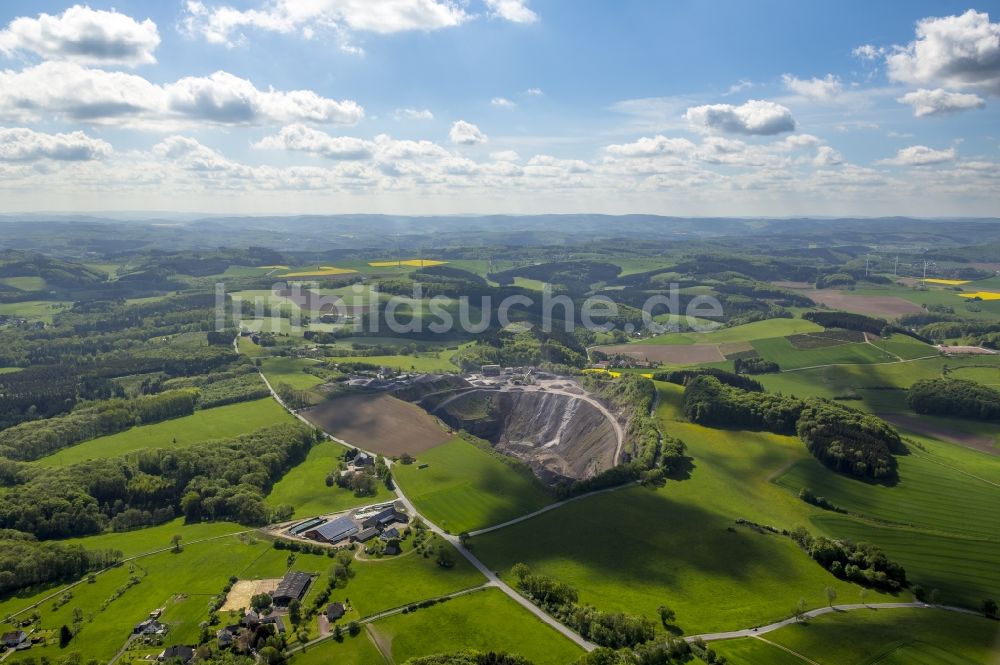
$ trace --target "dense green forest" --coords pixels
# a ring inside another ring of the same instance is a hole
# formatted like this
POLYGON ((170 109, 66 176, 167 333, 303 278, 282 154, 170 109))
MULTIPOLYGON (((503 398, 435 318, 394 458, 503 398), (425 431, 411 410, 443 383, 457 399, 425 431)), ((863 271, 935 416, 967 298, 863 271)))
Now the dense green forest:
POLYGON ((25 472, 21 481, 7 488, 0 496, 0 528, 16 529, 46 539, 85 535, 101 532, 117 518, 119 527, 170 520, 177 513, 192 521, 228 519, 249 525, 267 524, 272 513, 263 500, 271 485, 291 468, 301 462, 316 439, 315 431, 300 424, 284 424, 269 427, 235 439, 211 441, 179 449, 148 449, 123 457, 93 460, 57 469, 32 469, 25 472))
POLYGON ((907 394, 907 403, 916 412, 926 414, 965 417, 984 420, 1000 420, 1000 390, 971 381, 947 378, 921 379, 912 385, 907 394))
POLYGON ((860 477, 881 478, 891 477, 895 471, 894 453, 905 452, 899 435, 891 426, 876 417, 831 401, 815 399, 804 400, 772 393, 748 391, 724 384, 715 375, 694 376, 687 382, 684 394, 684 413, 692 422, 719 427, 764 430, 781 434, 797 434, 816 458, 837 471, 860 477))
POLYGON ((74 580, 89 572, 107 567, 122 561, 122 552, 115 550, 87 550, 81 546, 49 542, 38 542, 32 534, 6 529, 0 529, 0 594, 42 583, 74 580))

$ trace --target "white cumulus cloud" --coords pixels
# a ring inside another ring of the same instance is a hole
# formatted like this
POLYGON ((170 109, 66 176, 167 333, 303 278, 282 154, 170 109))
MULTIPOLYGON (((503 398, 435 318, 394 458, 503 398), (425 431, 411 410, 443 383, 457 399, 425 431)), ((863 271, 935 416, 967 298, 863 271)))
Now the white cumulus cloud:
POLYGON ((688 108, 685 114, 687 121, 698 130, 707 131, 720 131, 730 133, 753 135, 771 135, 794 130, 796 125, 789 108, 773 102, 760 100, 750 100, 739 106, 724 104, 705 105, 688 108))
POLYGON ((32 53, 48 60, 69 60, 86 64, 111 64, 131 66, 155 63, 154 51, 161 42, 156 24, 148 18, 140 22, 127 15, 113 11, 94 10, 85 6, 76 5, 55 16, 43 13, 36 18, 24 17, 15 18, 0 34, 0 52, 9 55, 17 52, 32 53))
POLYGON ((516 107, 516 103, 506 98, 502 97, 495 97, 490 102, 493 106, 502 108, 506 108, 510 109, 516 107))
POLYGON ((103 159, 112 153, 111 145, 102 140, 89 137, 82 131, 52 134, 39 132, 26 128, 0 128, 0 161, 33 161, 44 159, 64 161, 87 161, 103 159))
POLYGON ((20 71, 0 70, 0 116, 35 119, 47 114, 60 118, 98 123, 119 123, 157 128, 187 124, 256 125, 304 122, 339 125, 354 125, 365 115, 363 110, 355 101, 324 98, 309 90, 278 91, 258 89, 252 82, 222 71, 206 77, 186 77, 166 85, 155 84, 138 75, 86 68, 71 62, 47 62, 20 71))
POLYGON ((971 93, 960 93, 947 91, 943 89, 926 90, 922 88, 905 94, 896 101, 910 105, 914 108, 914 116, 919 117, 956 112, 985 107, 985 101, 978 95, 971 93))
POLYGON ((336 137, 301 124, 295 124, 283 127, 277 135, 265 137, 252 146, 258 149, 279 149, 314 153, 331 159, 350 160, 358 160, 371 158, 375 146, 372 142, 347 136, 336 137))
POLYGON ((410 120, 433 120, 434 116, 432 112, 428 109, 406 108, 400 108, 393 113, 393 117, 397 120, 409 119, 410 120))
POLYGON ((877 47, 870 44, 867 44, 857 47, 852 50, 852 55, 863 60, 871 61, 879 58, 884 55, 886 51, 883 47, 877 47))
POLYGON ((609 145, 606 149, 608 153, 621 157, 651 157, 667 155, 686 155, 694 151, 696 145, 688 139, 680 138, 669 138, 662 135, 657 135, 653 137, 643 137, 632 143, 609 145))
POLYGON ((795 93, 812 101, 827 102, 835 100, 844 91, 840 79, 830 74, 823 78, 800 79, 788 74, 783 74, 782 79, 786 88, 795 93))
POLYGON ((537 21, 538 17, 536 13, 526 6, 526 0, 485 0, 486 5, 490 11, 490 15, 509 21, 516 23, 533 23, 537 21))
POLYGON ((472 145, 484 143, 488 141, 487 135, 480 130, 476 125, 462 120, 458 120, 452 126, 449 133, 450 140, 454 143, 464 145, 472 145))
POLYGON ((886 56, 889 77, 900 82, 922 85, 938 85, 949 88, 972 87, 993 94, 1000 94, 1000 23, 991 23, 987 13, 970 10, 961 15, 922 19, 916 25, 916 40, 886 56))
POLYGON ((953 147, 946 150, 937 150, 921 145, 915 145, 906 148, 900 149, 895 157, 882 160, 878 163, 890 165, 905 166, 921 166, 930 165, 953 161, 956 157, 956 152, 953 147))
POLYGON ((520 160, 520 156, 516 151, 510 150, 494 152, 490 154, 491 158, 499 162, 516 162, 520 160))
POLYGON ((286 34, 299 32, 308 38, 314 37, 317 30, 329 30, 335 33, 354 31, 388 34, 409 31, 429 31, 458 26, 471 18, 460 3, 448 0, 314 0, 307 2, 300 0, 280 0, 249 9, 239 9, 228 5, 210 6, 198 0, 188 0, 183 25, 188 34, 200 35, 210 42, 233 46, 241 41, 242 29, 253 29, 286 34))

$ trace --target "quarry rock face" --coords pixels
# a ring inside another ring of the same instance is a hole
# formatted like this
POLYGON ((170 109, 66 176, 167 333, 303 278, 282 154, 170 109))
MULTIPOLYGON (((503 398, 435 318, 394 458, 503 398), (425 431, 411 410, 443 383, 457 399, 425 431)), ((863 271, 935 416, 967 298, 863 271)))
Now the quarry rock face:
POLYGON ((471 391, 457 397, 434 412, 452 427, 464 429, 479 437, 490 441, 496 449, 526 462, 540 478, 551 484, 588 478, 612 467, 617 443, 613 427, 605 415, 588 402, 567 395, 542 392, 519 392, 471 391))

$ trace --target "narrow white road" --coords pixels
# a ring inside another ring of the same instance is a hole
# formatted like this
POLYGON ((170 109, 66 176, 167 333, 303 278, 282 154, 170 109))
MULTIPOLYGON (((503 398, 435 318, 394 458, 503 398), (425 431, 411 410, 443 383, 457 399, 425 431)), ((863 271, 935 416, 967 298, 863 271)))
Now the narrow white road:
MULTIPOLYGON (((952 606, 934 605, 914 601, 907 603, 880 603, 835 605, 831 607, 824 607, 804 612, 801 620, 806 620, 834 612, 841 612, 863 610, 921 609, 936 609, 978 616, 982 614, 966 609, 952 606)), ((771 632, 799 622, 794 616, 784 620, 755 628, 688 636, 683 639, 689 642, 699 639, 707 642, 748 637, 753 637, 771 632)))
MULTIPOLYGON (((448 542, 485 576, 489 585, 497 588, 541 620, 587 651, 592 651, 596 646, 536 606, 499 578, 495 572, 491 570, 462 545, 458 537, 447 533, 441 528, 419 513, 411 501, 406 497, 398 483, 394 481, 393 486, 398 499, 404 505, 411 516, 420 518, 430 530, 448 542)), ((262 372, 260 376, 276 401, 298 419, 315 428, 317 426, 310 422, 303 416, 287 406, 280 398, 262 372)), ((357 448, 373 456, 377 454, 356 445, 338 438, 323 430, 324 435, 330 439, 347 446, 357 448)), ((392 461, 386 458, 386 463, 391 467, 392 461)))
POLYGON ((540 509, 505 522, 473 531, 467 533, 471 537, 481 535, 523 522, 560 507, 572 502, 600 494, 615 491, 634 486, 639 481, 602 489, 571 497, 546 506, 540 509))
MULTIPOLYGON (((538 618, 588 652, 598 647, 546 613, 503 581, 463 545, 458 537, 448 533, 419 513, 397 483, 393 482, 395 493, 410 515, 420 518, 430 530, 448 542, 472 564, 488 581, 482 586, 457 592, 453 595, 462 595, 489 587, 497 588, 538 618)), ((819 608, 801 614, 802 621, 836 611, 881 610, 912 608, 938 609, 977 616, 982 616, 974 611, 951 606, 931 605, 919 602, 904 603, 845 604, 819 608)), ((800 620, 794 617, 763 626, 731 631, 685 636, 686 642, 701 639, 705 642, 750 637, 765 634, 796 623, 800 620)), ((631 484, 596 491, 553 504, 542 509, 507 522, 471 532, 470 536, 488 533, 527 520, 576 500, 626 487, 631 484)), ((287 406, 275 392, 262 371, 260 375, 276 401, 298 419, 315 428, 315 425, 287 406)), ((324 431, 325 436, 344 445, 356 448, 374 456, 374 452, 365 450, 349 442, 344 441, 324 431)), ((366 618, 364 622, 370 622, 403 610, 400 608, 366 618)), ((624 434, 617 422, 603 406, 593 401, 616 425, 624 440, 624 434)), ((325 637, 310 642, 306 646, 322 641, 325 637)), ((577 398, 582 396, 564 393, 577 398)), ((386 460, 387 464, 392 465, 391 460, 386 460)))

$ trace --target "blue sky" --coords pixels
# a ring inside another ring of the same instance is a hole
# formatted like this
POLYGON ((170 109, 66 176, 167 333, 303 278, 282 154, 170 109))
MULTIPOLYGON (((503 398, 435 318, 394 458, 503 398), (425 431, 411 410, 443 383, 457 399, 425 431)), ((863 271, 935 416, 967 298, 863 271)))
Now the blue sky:
POLYGON ((205 0, 164 2, 6 2, 0 5, 0 186, 2 210, 173 210, 211 212, 361 212, 430 213, 639 212, 684 215, 996 215, 1000 177, 1000 3, 906 2, 784 2, 481 0, 205 0))

